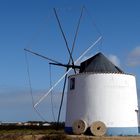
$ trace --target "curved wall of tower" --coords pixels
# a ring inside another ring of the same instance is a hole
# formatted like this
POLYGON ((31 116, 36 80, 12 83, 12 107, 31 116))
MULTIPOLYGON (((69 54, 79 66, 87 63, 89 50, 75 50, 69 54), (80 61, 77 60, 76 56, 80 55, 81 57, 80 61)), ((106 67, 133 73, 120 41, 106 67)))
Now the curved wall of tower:
POLYGON ((107 135, 137 135, 138 133, 138 113, 137 115, 138 106, 136 86, 135 77, 132 75, 125 74, 109 73, 80 73, 82 74, 73 75, 69 77, 68 87, 67 102, 66 116, 65 129, 67 133, 72 132, 72 126, 74 122, 74 121, 79 120, 81 119, 86 121, 89 127, 93 122, 97 121, 101 121, 106 125, 107 129, 107 135))

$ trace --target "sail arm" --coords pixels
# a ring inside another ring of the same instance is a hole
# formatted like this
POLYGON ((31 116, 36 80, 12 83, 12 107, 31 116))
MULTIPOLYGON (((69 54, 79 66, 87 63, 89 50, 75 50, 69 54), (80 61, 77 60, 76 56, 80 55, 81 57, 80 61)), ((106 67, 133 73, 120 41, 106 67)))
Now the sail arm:
MULTIPOLYGON (((65 73, 64 74, 51 88, 50 88, 47 93, 44 94, 34 105, 34 107, 36 107, 46 98, 57 85, 65 78, 65 76, 73 69, 71 68, 65 73)), ((74 63, 75 64, 77 64, 83 57, 84 56, 88 53, 86 52, 89 52, 102 38, 102 36, 100 36, 91 46, 86 49, 74 63)))

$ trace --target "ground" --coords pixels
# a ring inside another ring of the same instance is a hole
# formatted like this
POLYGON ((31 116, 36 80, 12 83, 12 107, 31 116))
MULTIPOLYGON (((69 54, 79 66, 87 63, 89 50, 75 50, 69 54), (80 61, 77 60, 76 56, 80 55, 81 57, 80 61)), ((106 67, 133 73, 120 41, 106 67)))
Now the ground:
POLYGON ((47 127, 29 126, 1 126, 0 129, 0 140, 140 140, 140 136, 129 136, 125 137, 123 136, 119 136, 113 137, 115 136, 109 136, 97 137, 93 136, 77 135, 69 135, 65 134, 63 126, 58 127, 54 126, 47 127))

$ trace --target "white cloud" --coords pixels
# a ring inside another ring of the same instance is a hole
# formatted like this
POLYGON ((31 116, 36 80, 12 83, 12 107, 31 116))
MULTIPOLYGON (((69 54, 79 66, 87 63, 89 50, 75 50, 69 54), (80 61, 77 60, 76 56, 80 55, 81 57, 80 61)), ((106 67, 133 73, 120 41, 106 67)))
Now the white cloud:
POLYGON ((108 54, 108 59, 114 64, 117 66, 120 66, 120 61, 118 57, 116 55, 110 54, 109 56, 108 54))
MULTIPOLYGON (((32 101, 31 96, 28 90, 24 89, 5 88, 2 89, 4 90, 0 90, 0 96, 1 94, 0 103, 0 115, 1 113, 0 120, 3 121, 22 121, 37 120, 41 120, 41 119, 35 112, 35 111, 32 106, 32 101)), ((54 121, 52 117, 52 110, 51 97, 51 93, 37 108, 44 118, 48 121, 54 121)), ((58 114, 57 114, 60 103, 61 97, 61 93, 59 92, 53 91, 52 97, 53 103, 53 107, 55 115, 56 118, 58 114)), ((34 100, 37 101, 45 92, 45 90, 34 90, 33 93, 34 100)), ((65 116, 66 98, 66 94, 64 97, 64 102, 62 110, 62 114, 61 120, 64 121, 65 116)))
POLYGON ((127 65, 133 67, 140 66, 140 46, 139 46, 135 48, 129 53, 127 60, 127 65))
POLYGON ((131 58, 128 59, 128 64, 127 62, 128 66, 133 67, 139 66, 140 64, 140 63, 137 59, 131 58))
POLYGON ((140 46, 139 46, 135 48, 131 51, 130 55, 134 57, 140 57, 140 46))

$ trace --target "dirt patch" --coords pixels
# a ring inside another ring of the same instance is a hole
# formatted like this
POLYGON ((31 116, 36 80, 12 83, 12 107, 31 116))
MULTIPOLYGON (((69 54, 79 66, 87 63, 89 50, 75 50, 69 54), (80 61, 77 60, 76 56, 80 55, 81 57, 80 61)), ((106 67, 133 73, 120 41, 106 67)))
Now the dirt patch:
POLYGON ((15 135, 13 134, 9 134, 1 136, 0 135, 0 140, 140 140, 140 136, 136 136, 134 137, 130 136, 126 137, 125 135, 125 137, 121 136, 115 136, 117 137, 112 136, 108 137, 110 136, 97 137, 91 136, 79 135, 81 136, 77 135, 69 135, 61 134, 43 135, 45 134, 41 135, 20 135, 20 136, 16 134, 15 135))

